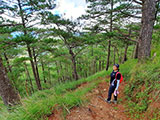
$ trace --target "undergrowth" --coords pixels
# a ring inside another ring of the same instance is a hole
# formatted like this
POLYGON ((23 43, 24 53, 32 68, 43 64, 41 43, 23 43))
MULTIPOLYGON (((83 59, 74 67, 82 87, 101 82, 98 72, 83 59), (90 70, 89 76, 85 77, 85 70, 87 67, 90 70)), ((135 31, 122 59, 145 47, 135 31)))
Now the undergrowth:
MULTIPOLYGON (((44 115, 48 115, 55 109, 53 106, 57 105, 63 109, 63 112, 65 116, 67 113, 66 108, 69 109, 73 108, 74 106, 78 106, 82 104, 83 102, 88 100, 83 96, 88 92, 91 91, 100 82, 99 77, 105 77, 105 76, 110 74, 112 70, 112 68, 110 68, 108 72, 104 71, 95 74, 87 78, 81 79, 77 81, 68 82, 61 84, 55 86, 54 88, 41 91, 37 92, 30 97, 22 99, 22 106, 16 106, 16 108, 14 108, 13 112, 9 112, 5 109, 2 110, 3 106, 1 109, 2 113, 0 116, 0 119, 5 120, 37 120, 44 119, 44 115), (79 89, 75 89, 81 84, 86 82, 88 82, 87 86, 83 87, 79 89)), ((124 80, 127 84, 124 90, 127 107, 126 108, 128 109, 130 116, 135 119, 139 119, 144 117, 143 113, 147 111, 150 104, 157 99, 160 99, 160 97, 156 97, 159 95, 160 87, 159 80, 160 82, 160 64, 159 62, 160 56, 157 55, 157 56, 150 59, 142 62, 138 62, 137 60, 129 60, 120 66, 120 72, 123 74, 124 80)), ((156 108, 156 111, 155 110, 153 117, 150 119, 157 120, 158 117, 160 113, 156 112, 160 108, 156 108)))
MULTIPOLYGON (((128 82, 126 87, 125 88, 124 93, 125 91, 125 96, 128 102, 128 107, 127 107, 132 118, 137 119, 145 119, 144 113, 147 111, 149 106, 152 102, 160 100, 158 93, 160 93, 160 83, 159 85, 160 79, 160 70, 159 55, 155 56, 154 56, 150 59, 144 61, 140 61, 136 64, 135 64, 133 68, 130 72, 130 79, 128 79, 128 82)), ((147 119, 157 119, 158 112, 154 112, 154 115, 155 117, 149 118, 147 119)))
POLYGON ((81 79, 77 81, 67 82, 63 84, 60 84, 51 89, 49 89, 37 92, 30 97, 22 99, 22 105, 20 106, 15 106, 17 107, 13 108, 13 111, 8 112, 6 108, 4 108, 1 112, 0 119, 3 120, 35 120, 44 119, 44 116, 52 113, 50 112, 53 111, 53 105, 54 107, 57 103, 62 109, 65 105, 68 109, 70 109, 74 106, 77 106, 81 104, 81 103, 86 100, 83 98, 82 100, 83 95, 84 95, 89 91, 93 89, 101 80, 97 79, 100 77, 104 77, 108 74, 110 73, 110 69, 108 72, 104 71, 97 73, 85 79, 81 79), (79 89, 75 91, 70 91, 73 90, 79 85, 86 82, 90 83, 89 84, 88 86, 81 89, 79 89))

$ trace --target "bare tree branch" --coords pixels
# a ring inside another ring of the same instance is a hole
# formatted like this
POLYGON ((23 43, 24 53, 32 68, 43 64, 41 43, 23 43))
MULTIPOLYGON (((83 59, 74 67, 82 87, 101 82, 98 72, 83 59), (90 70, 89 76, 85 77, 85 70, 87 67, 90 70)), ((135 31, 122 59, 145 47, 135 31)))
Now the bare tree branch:
POLYGON ((138 4, 142 5, 142 2, 136 1, 138 0, 134 0, 132 1, 138 4))

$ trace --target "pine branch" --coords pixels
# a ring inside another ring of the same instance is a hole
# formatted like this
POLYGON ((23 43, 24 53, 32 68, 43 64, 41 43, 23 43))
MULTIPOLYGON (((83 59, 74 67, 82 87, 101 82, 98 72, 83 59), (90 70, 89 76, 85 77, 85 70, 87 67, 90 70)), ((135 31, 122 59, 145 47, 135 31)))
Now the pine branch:
POLYGON ((125 37, 115 36, 118 38, 123 40, 126 39, 130 41, 138 43, 138 41, 136 40, 130 39, 132 38, 125 37))
POLYGON ((76 53, 75 52, 75 56, 76 56, 83 50, 88 46, 86 46, 82 48, 76 53))
POLYGON ((0 27, 10 26, 14 26, 23 25, 22 23, 18 24, 0 24, 0 27))
POLYGON ((118 32, 124 37, 117 36, 115 37, 122 39, 126 39, 130 41, 137 42, 138 44, 138 41, 136 40, 134 40, 128 37, 131 37, 131 29, 129 30, 129 34, 125 35, 127 34, 122 33, 118 27, 113 28, 116 30, 118 30, 118 32))
POLYGON ((120 10, 121 13, 128 16, 129 17, 131 17, 141 19, 141 17, 139 16, 132 15, 124 12, 120 10))

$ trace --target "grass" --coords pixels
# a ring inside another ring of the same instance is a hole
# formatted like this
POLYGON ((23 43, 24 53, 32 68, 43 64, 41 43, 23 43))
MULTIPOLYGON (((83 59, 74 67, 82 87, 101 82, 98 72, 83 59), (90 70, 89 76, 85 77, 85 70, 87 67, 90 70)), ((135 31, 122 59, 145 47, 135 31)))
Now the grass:
MULTIPOLYGON (((43 119, 43 116, 52 113, 50 112, 54 109, 51 108, 57 104, 61 107, 62 107, 63 109, 64 105, 69 109, 70 109, 74 106, 78 106, 79 105, 86 100, 85 99, 83 96, 89 91, 95 87, 100 81, 100 80, 96 78, 102 77, 106 77, 105 76, 110 74, 112 70, 112 68, 110 68, 109 71, 106 72, 106 71, 99 72, 87 78, 84 78, 77 81, 68 82, 60 84, 57 84, 54 88, 48 89, 34 93, 32 96, 22 99, 22 106, 16 106, 13 111, 9 113, 3 105, 2 107, 3 111, 2 109, 0 116, 0 120, 2 119, 3 120, 36 120, 43 119), (82 89, 76 90, 76 92, 72 92, 72 90, 76 89, 78 85, 79 85, 86 82, 90 83, 89 84, 89 86, 85 87, 82 89)), ((131 69, 131 67, 125 67, 130 63, 131 65, 131 62, 128 62, 120 67, 122 73, 124 73, 125 79, 128 74, 126 71, 129 69, 131 69)), ((132 63, 135 63, 135 61, 132 61, 132 63)))
MULTIPOLYGON (((34 93, 33 95, 27 98, 22 99, 23 106, 15 106, 17 107, 13 110, 14 111, 9 113, 5 108, 4 106, 0 106, 1 108, 0 120, 37 120, 44 119, 43 117, 46 115, 51 114, 51 111, 54 110, 53 106, 57 105, 63 109, 64 115, 68 114, 67 113, 66 109, 63 107, 66 106, 68 110, 75 106, 79 106, 80 105, 87 100, 84 96, 87 92, 91 91, 93 88, 97 86, 99 82, 102 82, 97 78, 101 77, 105 77, 105 76, 110 74, 112 70, 110 67, 109 71, 105 71, 99 72, 87 78, 84 78, 77 81, 72 81, 60 84, 57 84, 54 88, 48 89, 34 93), (78 84, 79 85, 86 82, 88 82, 87 86, 84 87, 75 91, 73 90, 77 88, 78 84)), ((127 100, 126 105, 127 103, 127 107, 132 118, 139 119, 144 115, 140 115, 149 109, 148 108, 148 107, 157 96, 159 94, 152 94, 152 91, 157 90, 155 91, 160 91, 160 84, 158 84, 159 80, 160 70, 160 64, 158 61, 160 57, 160 55, 158 55, 153 59, 144 61, 144 62, 139 64, 137 60, 129 60, 120 66, 120 72, 123 74, 124 80, 127 84, 124 90, 125 96, 127 100), (148 100, 151 95, 153 98, 153 100, 148 100), (144 89, 141 88, 144 87, 144 89)), ((155 112, 153 120, 158 118, 158 112, 155 112)), ((117 109, 116 107, 113 109, 117 109)))
MULTIPOLYGON (((70 109, 75 106, 81 105, 83 100, 83 103, 86 99, 83 96, 89 91, 93 89, 100 81, 100 80, 96 78, 102 77, 106 77, 105 76, 110 74, 112 70, 112 68, 110 68, 109 71, 106 72, 106 71, 99 72, 87 78, 84 78, 77 81, 68 82, 56 85, 54 88, 48 89, 34 93, 33 95, 27 98, 22 99, 23 106, 16 106, 13 111, 9 113, 6 109, 3 110, 1 116, 0 114, 0 119, 5 120, 34 120, 43 119, 43 116, 52 113, 50 112, 54 109, 51 108, 57 104, 64 109, 64 105, 69 109, 70 109), (79 85, 86 82, 90 83, 89 84, 89 86, 85 87, 82 89, 76 90, 76 92, 71 91, 75 89, 76 89, 78 85, 79 85)), ((127 78, 128 72, 131 68, 132 67, 126 67, 128 63, 129 64, 136 63, 136 61, 129 61, 131 62, 126 63, 120 67, 122 73, 124 74, 125 78, 127 78)), ((67 111, 63 110, 65 111, 64 113, 67 111)))
POLYGON ((37 92, 30 97, 22 99, 22 106, 16 106, 13 111, 9 113, 5 108, 1 111, 0 118, 0 120, 36 120, 43 119, 43 116, 49 114, 51 114, 52 108, 54 106, 57 104, 61 107, 63 108, 64 104, 68 109, 70 109, 74 106, 77 106, 81 104, 85 100, 83 96, 89 91, 93 89, 101 80, 97 79, 99 77, 105 77, 108 73, 109 75, 110 71, 106 72, 107 71, 102 71, 85 79, 81 79, 77 81, 69 82, 63 83, 65 84, 60 84, 53 88, 37 92), (76 90, 75 92, 71 90, 76 88, 76 86, 88 81, 89 85, 81 89, 76 90))
MULTIPOLYGON (((125 96, 128 101, 127 110, 128 108, 130 115, 133 117, 131 118, 138 119, 143 118, 143 113, 144 113, 150 110, 148 108, 150 104, 156 100, 155 98, 157 98, 158 94, 156 94, 156 91, 160 91, 159 79, 160 73, 160 64, 159 62, 160 54, 156 54, 158 55, 154 58, 149 59, 142 62, 137 63, 133 65, 134 67, 130 70, 128 80, 127 85, 124 91, 125 92, 125 96)), ((155 116, 159 113, 155 111, 155 116)), ((156 108, 152 108, 153 110, 155 109, 156 111, 156 108)), ((129 71, 128 69, 127 71, 129 71)), ((157 120, 157 117, 156 118, 157 120)))

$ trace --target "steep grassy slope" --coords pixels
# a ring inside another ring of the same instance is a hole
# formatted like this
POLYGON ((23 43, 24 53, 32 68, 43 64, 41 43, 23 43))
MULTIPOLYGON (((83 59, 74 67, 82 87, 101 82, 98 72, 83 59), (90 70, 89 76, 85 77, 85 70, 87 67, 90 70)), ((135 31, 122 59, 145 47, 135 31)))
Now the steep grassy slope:
POLYGON ((137 63, 130 72, 130 79, 128 79, 128 84, 125 89, 126 98, 128 101, 128 106, 129 112, 132 117, 136 119, 146 119, 151 120, 151 119, 155 120, 159 120, 160 118, 160 51, 158 51, 159 46, 158 48, 158 46, 152 49, 152 55, 151 59, 137 63))
POLYGON ((65 110, 64 105, 69 109, 73 107, 73 106, 77 106, 81 104, 86 99, 83 99, 83 95, 84 95, 89 91, 96 87, 99 82, 102 82, 97 78, 101 77, 105 77, 108 73, 109 75, 110 71, 106 72, 107 71, 102 71, 85 79, 81 79, 77 81, 68 82, 66 83, 60 84, 55 87, 51 89, 40 91, 28 98, 22 99, 22 106, 16 106, 16 108, 12 108, 15 110, 8 112, 4 107, 1 109, 0 120, 35 120, 44 119, 44 116, 50 114, 53 110, 54 109, 53 106, 55 106, 57 104, 65 110), (72 92, 72 90, 76 89, 79 85, 87 82, 88 82, 89 85, 81 89, 77 90, 75 91, 77 92, 72 92))
MULTIPOLYGON (((124 80, 127 84, 124 90, 126 101, 126 107, 128 110, 129 116, 130 116, 134 119, 147 119, 152 120, 150 119, 156 120, 160 119, 160 63, 160 55, 158 50, 156 50, 160 47, 156 47, 152 49, 152 58, 148 60, 141 62, 136 61, 138 60, 130 60, 121 65, 120 66, 120 70, 124 77, 124 80)), ((55 88, 50 89, 41 91, 36 93, 30 97, 28 98, 22 99, 22 106, 16 107, 13 111, 9 113, 2 105, 1 109, 0 120, 35 120, 44 119, 43 117, 46 115, 51 114, 51 112, 54 108, 52 107, 57 104, 63 108, 64 108, 65 111, 64 105, 69 109, 75 106, 79 106, 85 100, 83 96, 89 91, 96 87, 99 82, 99 77, 104 77, 108 75, 109 75, 112 70, 112 66, 108 72, 104 71, 97 73, 96 74, 85 79, 81 79, 77 81, 68 82, 66 83, 57 85, 55 88), (81 84, 86 82, 90 84, 85 87, 77 90, 74 90, 81 84)))

